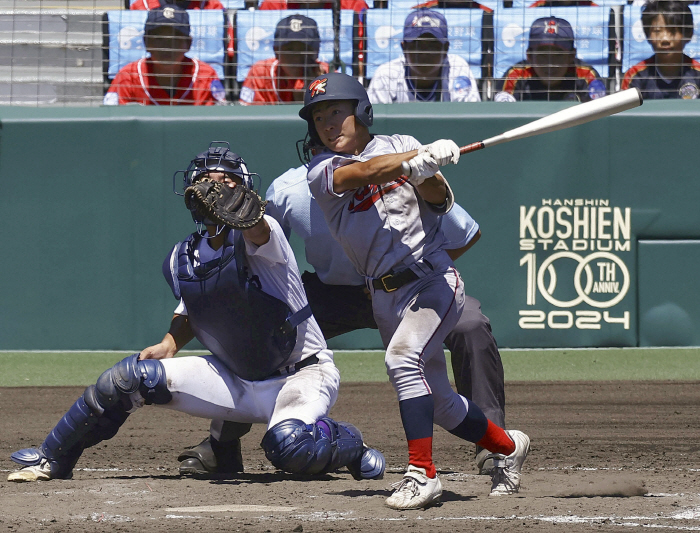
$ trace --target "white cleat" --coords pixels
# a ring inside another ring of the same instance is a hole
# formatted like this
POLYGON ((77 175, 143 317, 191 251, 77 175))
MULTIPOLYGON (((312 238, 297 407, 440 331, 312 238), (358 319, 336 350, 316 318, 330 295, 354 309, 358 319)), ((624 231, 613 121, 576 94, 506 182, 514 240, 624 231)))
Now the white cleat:
POLYGON ((24 482, 47 481, 52 479, 51 474, 51 467, 47 459, 43 459, 39 465, 25 467, 18 471, 10 473, 8 476, 8 481, 15 482, 24 482))
POLYGON ((500 496, 513 494, 519 492, 521 477, 521 469, 530 449, 530 440, 528 436, 522 432, 517 430, 508 430, 506 432, 515 443, 515 450, 511 455, 507 456, 500 455, 494 462, 494 471, 492 477, 492 488, 489 496, 500 496))
POLYGON ((394 493, 386 500, 386 505, 391 508, 398 510, 423 509, 439 503, 440 497, 442 493, 442 485, 437 475, 432 479, 427 477, 425 469, 416 467, 409 464, 407 471, 403 477, 402 481, 392 484, 391 488, 395 489, 394 493))

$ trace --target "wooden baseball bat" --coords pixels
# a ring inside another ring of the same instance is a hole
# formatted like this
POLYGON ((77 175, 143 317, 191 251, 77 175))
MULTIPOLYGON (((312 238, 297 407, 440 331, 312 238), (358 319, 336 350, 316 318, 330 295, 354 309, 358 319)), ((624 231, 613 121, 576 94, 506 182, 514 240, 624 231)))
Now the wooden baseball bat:
MULTIPOLYGON (((464 154, 507 142, 528 137, 555 131, 583 124, 643 105, 643 98, 638 88, 631 88, 613 94, 562 110, 496 136, 461 147, 460 154, 464 154)), ((407 161, 403 161, 402 170, 406 176, 411 171, 407 161)))

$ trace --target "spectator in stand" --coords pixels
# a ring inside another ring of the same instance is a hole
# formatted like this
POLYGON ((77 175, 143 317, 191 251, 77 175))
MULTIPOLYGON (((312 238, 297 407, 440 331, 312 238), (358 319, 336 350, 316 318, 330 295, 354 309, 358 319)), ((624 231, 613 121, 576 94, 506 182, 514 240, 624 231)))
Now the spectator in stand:
POLYGON ((421 8, 410 13, 405 21, 402 44, 403 56, 379 66, 372 78, 367 92, 372 103, 401 103, 413 101, 446 101, 475 102, 480 101, 477 82, 466 61, 458 55, 448 54, 449 46, 447 21, 441 13, 429 9, 421 8))
POLYGON ((320 36, 316 22, 312 19, 303 15, 295 14, 280 20, 275 29, 273 49, 276 57, 256 62, 251 68, 241 89, 239 100, 242 105, 255 105, 303 102, 305 86, 317 76, 328 72, 329 64, 319 61, 320 36))
POLYGON ((698 99, 700 91, 700 63, 682 52, 693 36, 693 18, 691 10, 685 2, 654 0, 642 6, 642 24, 647 40, 654 50, 654 55, 635 65, 626 72, 622 84, 622 90, 637 86, 645 99, 668 99, 673 98, 698 99))
POLYGON ((595 69, 577 58, 574 43, 574 32, 568 21, 552 16, 536 19, 530 29, 526 59, 511 67, 506 74, 500 90, 493 99, 498 102, 511 102, 527 100, 573 100, 584 102, 604 96, 606 92, 604 83, 595 69))
MULTIPOLYGON (((257 9, 264 10, 275 10, 298 9, 331 9, 333 6, 333 1, 315 0, 295 2, 286 0, 263 0, 257 9)), ((341 9, 346 10, 352 10, 359 12, 369 9, 367 3, 363 0, 341 0, 341 9)))
POLYGON ((140 104, 145 105, 213 105, 226 103, 225 90, 214 69, 208 64, 200 60, 187 58, 185 54, 190 48, 192 42, 188 12, 172 5, 148 11, 144 32, 144 41, 146 50, 150 56, 128 64, 118 72, 104 97, 104 105, 140 104))
POLYGON ((218 0, 199 0, 195 1, 181 0, 173 0, 169 1, 159 0, 137 0, 130 5, 130 10, 145 10, 149 11, 165 7, 168 5, 175 6, 185 10, 211 10, 213 9, 224 10, 223 4, 218 0))

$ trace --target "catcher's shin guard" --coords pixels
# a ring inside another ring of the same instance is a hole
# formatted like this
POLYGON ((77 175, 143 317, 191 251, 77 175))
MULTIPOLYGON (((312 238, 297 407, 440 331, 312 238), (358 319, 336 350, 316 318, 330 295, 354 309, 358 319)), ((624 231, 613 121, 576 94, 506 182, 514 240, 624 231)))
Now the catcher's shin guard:
POLYGON ((172 399, 165 382, 165 375, 161 362, 153 360, 139 361, 137 353, 122 360, 99 377, 96 385, 89 386, 50 432, 39 449, 31 448, 18 451, 11 455, 12 460, 24 466, 34 466, 40 464, 45 458, 51 464, 51 478, 69 478, 73 468, 85 447, 92 446, 115 435, 128 416, 127 407, 130 403, 130 394, 138 391, 147 403, 166 403, 172 399))
POLYGON ((347 466, 355 479, 382 478, 385 462, 382 453, 364 446, 361 433, 351 424, 337 422, 330 418, 323 418, 314 424, 304 424, 301 420, 295 419, 284 420, 268 430, 261 443, 267 457, 275 467, 288 472, 298 474, 323 474, 347 466))

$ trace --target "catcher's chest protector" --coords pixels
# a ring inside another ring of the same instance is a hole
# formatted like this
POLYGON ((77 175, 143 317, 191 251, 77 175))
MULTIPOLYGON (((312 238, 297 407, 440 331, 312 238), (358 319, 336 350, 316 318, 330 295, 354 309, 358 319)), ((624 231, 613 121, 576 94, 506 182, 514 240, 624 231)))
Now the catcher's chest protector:
MULTIPOLYGON (((182 298, 187 308, 190 324, 197 339, 233 372, 245 380, 261 380, 267 378, 287 361, 296 343, 297 327, 289 327, 287 319, 293 314, 286 303, 264 292, 241 276, 234 257, 234 246, 225 245, 221 257, 202 265, 194 266, 193 253, 200 236, 194 233, 186 240, 176 245, 163 264, 163 273, 176 298, 182 298)), ((236 244, 243 245, 242 239, 236 244)))

